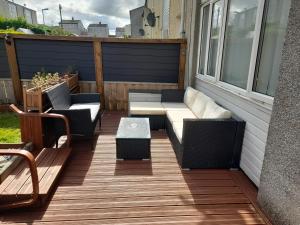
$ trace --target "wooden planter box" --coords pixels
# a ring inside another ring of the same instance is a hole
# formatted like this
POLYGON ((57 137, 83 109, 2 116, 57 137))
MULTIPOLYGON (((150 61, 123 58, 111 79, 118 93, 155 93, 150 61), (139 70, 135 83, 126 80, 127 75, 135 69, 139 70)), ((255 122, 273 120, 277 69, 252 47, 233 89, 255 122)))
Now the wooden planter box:
POLYGON ((78 85, 78 73, 74 74, 70 74, 70 76, 66 81, 69 88, 71 90, 77 87, 78 85))
MULTIPOLYGON (((47 104, 47 99, 45 93, 49 90, 55 88, 55 87, 60 84, 57 84, 45 89, 37 88, 33 88, 27 89, 27 87, 23 85, 23 96, 24 112, 33 111, 43 112, 49 108, 49 104, 47 104)), ((72 74, 65 82, 66 82, 69 88, 71 93, 75 93, 78 92, 79 88, 78 83, 78 74, 72 74)))

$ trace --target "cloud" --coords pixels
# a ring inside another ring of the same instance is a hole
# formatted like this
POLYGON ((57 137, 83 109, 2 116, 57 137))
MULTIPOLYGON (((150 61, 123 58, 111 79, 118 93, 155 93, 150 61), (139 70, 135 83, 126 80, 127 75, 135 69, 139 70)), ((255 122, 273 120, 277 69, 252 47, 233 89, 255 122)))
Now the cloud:
POLYGON ((90 10, 93 12, 98 13, 103 15, 112 16, 123 18, 128 18, 129 16, 129 10, 139 7, 143 5, 144 5, 145 0, 91 0, 90 3, 90 10))
POLYGON ((136 8, 144 4, 145 0, 73 0, 53 1, 49 0, 45 1, 37 0, 15 0, 15 2, 23 5, 25 2, 27 7, 37 11, 38 22, 41 23, 43 22, 42 16, 42 12, 41 12, 43 8, 49 8, 49 11, 44 11, 46 24, 51 25, 58 25, 60 19, 58 5, 61 4, 62 8, 63 19, 70 19, 73 17, 81 20, 86 28, 90 23, 99 23, 100 21, 108 24, 110 29, 115 29, 116 27, 123 26, 130 23, 129 14, 129 10, 136 8))

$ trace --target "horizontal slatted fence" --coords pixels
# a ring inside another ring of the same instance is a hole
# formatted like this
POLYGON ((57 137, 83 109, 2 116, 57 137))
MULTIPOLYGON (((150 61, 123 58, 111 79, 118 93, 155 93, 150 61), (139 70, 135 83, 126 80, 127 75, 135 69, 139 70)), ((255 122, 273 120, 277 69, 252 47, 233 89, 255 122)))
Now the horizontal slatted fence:
POLYGON ((38 71, 44 70, 48 72, 58 72, 62 73, 67 71, 68 67, 75 67, 80 73, 80 79, 88 81, 95 81, 95 72, 93 46, 91 42, 62 41, 42 40, 38 40, 16 39, 15 41, 18 61, 21 79, 31 79, 34 73, 38 71))
POLYGON ((12 82, 13 88, 18 95, 17 101, 22 102, 22 91, 21 84, 30 84, 30 81, 35 73, 40 71, 65 73, 69 68, 73 68, 79 72, 79 83, 81 92, 100 92, 105 100, 105 106, 110 110, 126 110, 128 105, 128 90, 133 88, 148 89, 183 88, 184 65, 182 63, 185 58, 185 40, 180 39, 168 40, 121 39, 113 38, 108 38, 104 39, 98 38, 72 37, 61 37, 26 35, 12 35, 9 37, 11 42, 9 55, 6 54, 7 50, 5 47, 4 36, 0 36, 0 78, 9 78, 14 77, 15 82, 12 82), (8 62, 13 62, 13 72, 11 75, 8 62))
POLYGON ((0 79, 3 78, 10 78, 10 74, 8 61, 6 51, 5 43, 3 38, 0 38, 0 79))
POLYGON ((171 83, 178 83, 178 77, 180 44, 148 44, 122 43, 102 43, 103 59, 103 65, 104 81, 144 82, 171 83))

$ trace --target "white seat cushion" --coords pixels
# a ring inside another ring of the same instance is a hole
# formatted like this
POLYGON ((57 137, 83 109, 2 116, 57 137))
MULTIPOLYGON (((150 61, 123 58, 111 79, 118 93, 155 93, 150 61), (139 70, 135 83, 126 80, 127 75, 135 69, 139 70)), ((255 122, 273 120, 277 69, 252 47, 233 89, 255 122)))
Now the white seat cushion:
POLYGON ((183 121, 179 122, 174 122, 172 125, 174 132, 176 136, 180 143, 182 143, 183 129, 183 121))
POLYGON ((184 110, 188 109, 187 105, 184 103, 173 103, 163 102, 162 104, 166 111, 173 110, 184 110))
POLYGON ((94 121, 98 113, 100 108, 100 104, 98 103, 77 103, 79 104, 75 104, 71 105, 69 109, 75 109, 73 110, 80 109, 90 109, 91 119, 91 121, 94 121))
POLYGON ((187 87, 187 88, 184 95, 184 102, 190 109, 192 105, 195 100, 196 96, 198 92, 198 91, 190 87, 187 87))
POLYGON ((231 112, 225 109, 218 105, 214 102, 208 102, 206 105, 205 110, 203 114, 202 118, 207 119, 227 119, 231 118, 232 114, 231 112))
POLYGON ((162 102, 130 102, 129 107, 129 111, 130 115, 165 115, 165 110, 161 103, 162 102))
POLYGON ((214 102, 211 98, 200 92, 198 92, 194 101, 190 109, 198 118, 202 118, 203 115, 206 107, 206 104, 209 102, 214 102))
POLYGON ((184 110, 180 110, 180 111, 171 110, 167 111, 167 116, 171 123, 173 124, 175 122, 183 122, 183 119, 196 119, 197 117, 188 109, 184 110))

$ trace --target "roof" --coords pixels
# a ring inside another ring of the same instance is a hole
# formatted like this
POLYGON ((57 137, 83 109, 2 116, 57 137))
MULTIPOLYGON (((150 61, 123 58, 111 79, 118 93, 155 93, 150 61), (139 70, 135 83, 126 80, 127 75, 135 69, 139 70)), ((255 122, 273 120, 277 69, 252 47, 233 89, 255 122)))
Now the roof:
POLYGON ((61 23, 64 24, 76 24, 81 23, 81 20, 61 20, 63 21, 58 23, 61 24, 61 23))
POLYGON ((116 27, 116 31, 121 32, 125 32, 125 28, 123 27, 116 27))
POLYGON ((108 27, 108 25, 106 24, 99 23, 97 24, 89 24, 88 27, 108 27))

